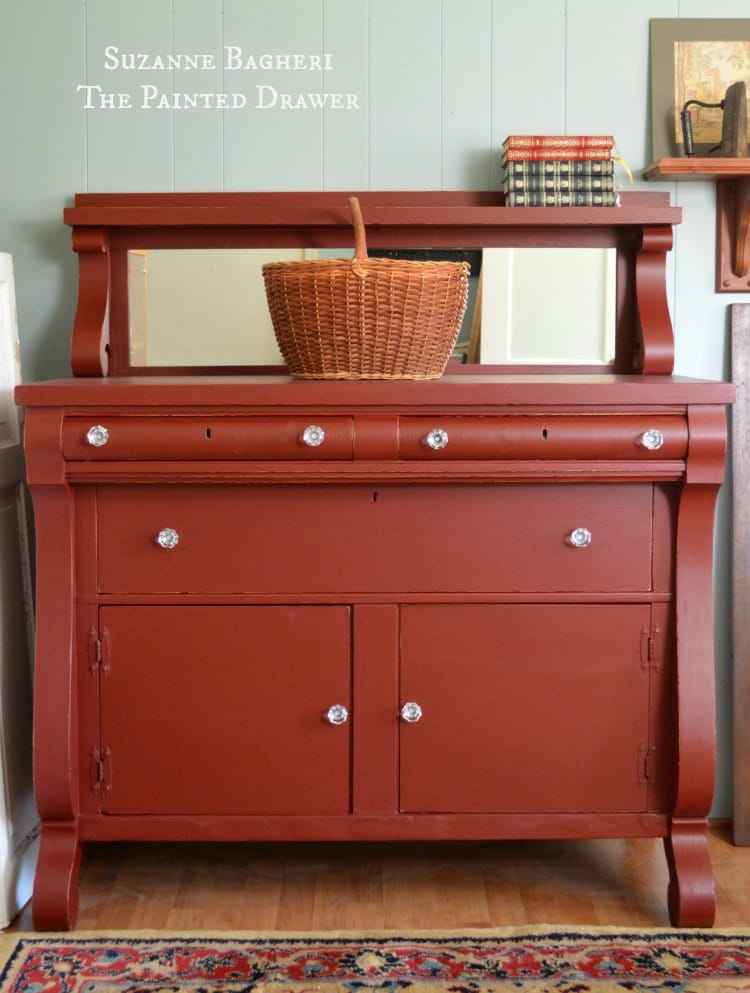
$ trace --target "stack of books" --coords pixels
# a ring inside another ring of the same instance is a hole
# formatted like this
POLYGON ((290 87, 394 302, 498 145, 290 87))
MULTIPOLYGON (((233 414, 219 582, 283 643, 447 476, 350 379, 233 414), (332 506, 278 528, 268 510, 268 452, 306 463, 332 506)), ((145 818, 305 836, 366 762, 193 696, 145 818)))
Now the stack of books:
POLYGON ((613 137, 592 135, 541 136, 537 135, 510 135, 502 145, 503 188, 506 206, 616 206, 618 199, 614 186, 613 137))

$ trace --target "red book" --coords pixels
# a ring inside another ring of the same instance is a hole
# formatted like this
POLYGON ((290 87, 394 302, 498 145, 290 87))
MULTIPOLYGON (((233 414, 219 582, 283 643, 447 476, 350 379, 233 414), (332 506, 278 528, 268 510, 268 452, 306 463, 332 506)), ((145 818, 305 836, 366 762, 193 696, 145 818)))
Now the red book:
POLYGON ((614 143, 613 136, 597 135, 512 135, 507 137, 503 144, 503 158, 512 161, 521 161, 566 159, 589 160, 610 158, 614 143))
POLYGON ((584 148, 572 149, 568 147, 551 147, 544 148, 511 149, 503 152, 502 162, 514 161, 573 160, 609 160, 611 156, 610 150, 599 148, 584 148))
POLYGON ((609 150, 614 146, 614 136, 602 135, 509 135, 503 143, 503 148, 510 149, 551 148, 567 148, 572 150, 593 148, 609 150))

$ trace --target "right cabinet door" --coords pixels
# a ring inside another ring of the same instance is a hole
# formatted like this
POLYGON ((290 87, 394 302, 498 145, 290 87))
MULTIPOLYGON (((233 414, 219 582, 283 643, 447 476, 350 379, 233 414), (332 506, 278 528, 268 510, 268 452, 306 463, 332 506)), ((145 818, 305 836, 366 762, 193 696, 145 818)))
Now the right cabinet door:
POLYGON ((649 604, 428 604, 402 607, 400 701, 419 703, 423 716, 413 724, 402 720, 400 739, 400 807, 403 812, 605 812, 646 810, 649 802, 644 760, 649 748, 649 705, 651 670, 644 658, 651 612, 649 604))

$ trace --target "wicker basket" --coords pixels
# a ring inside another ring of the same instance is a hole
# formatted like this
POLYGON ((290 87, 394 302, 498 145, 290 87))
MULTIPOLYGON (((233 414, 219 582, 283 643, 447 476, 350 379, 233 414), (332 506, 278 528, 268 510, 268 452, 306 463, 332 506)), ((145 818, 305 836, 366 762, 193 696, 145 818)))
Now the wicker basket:
POLYGON ((355 234, 354 258, 271 263, 262 266, 265 288, 277 342, 292 377, 299 379, 433 379, 441 377, 459 333, 467 298, 469 267, 467 263, 442 261, 414 261, 368 258, 360 206, 356 196, 349 199, 355 234))

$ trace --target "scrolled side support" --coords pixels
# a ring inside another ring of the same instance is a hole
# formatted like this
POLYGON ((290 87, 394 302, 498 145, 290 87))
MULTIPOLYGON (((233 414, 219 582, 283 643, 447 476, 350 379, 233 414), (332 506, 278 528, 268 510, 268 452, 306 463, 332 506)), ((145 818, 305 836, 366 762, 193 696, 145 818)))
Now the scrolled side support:
POLYGON ((110 265, 109 242, 106 230, 102 228, 77 228, 73 230, 73 248, 79 256, 79 292, 73 332, 71 351, 72 374, 83 377, 99 377, 107 375, 109 362, 109 315, 110 265))
POLYGON ((34 791, 42 824, 40 852, 35 875, 33 906, 35 926, 41 929, 62 929, 73 926, 77 910, 77 882, 80 853, 77 824, 78 818, 77 743, 74 720, 76 692, 75 653, 73 614, 75 597, 73 556, 73 503, 60 450, 63 414, 55 408, 31 408, 27 411, 25 437, 27 476, 33 500, 37 543, 36 581, 37 621, 35 644, 34 719, 34 791))
POLYGON ((673 233, 670 227, 645 227, 642 232, 640 247, 636 255, 635 266, 636 299, 638 319, 638 333, 633 365, 636 371, 649 375, 672 375, 674 361, 674 338, 666 291, 666 256, 673 243, 673 233))
POLYGON ((668 900, 673 926, 706 927, 713 923, 715 914, 715 889, 707 835, 707 819, 713 798, 716 744, 714 688, 713 576, 712 572, 714 520, 717 494, 723 478, 726 443, 726 415, 723 407, 690 407, 688 413, 689 445, 685 483, 680 496, 677 527, 676 569, 677 719, 677 758, 676 781, 669 835, 664 839, 670 877, 668 900))

